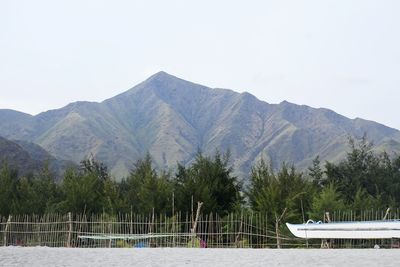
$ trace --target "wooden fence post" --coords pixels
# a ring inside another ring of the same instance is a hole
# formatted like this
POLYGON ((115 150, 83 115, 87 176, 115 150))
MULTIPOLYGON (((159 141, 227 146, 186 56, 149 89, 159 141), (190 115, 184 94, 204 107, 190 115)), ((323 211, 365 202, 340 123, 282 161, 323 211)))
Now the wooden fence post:
POLYGON ((111 239, 112 231, 112 219, 110 215, 109 218, 110 216, 109 220, 109 224, 108 225, 109 229, 109 233, 110 237, 108 247, 111 248, 112 246, 112 237, 111 239))
POLYGON ((68 217, 69 227, 68 232, 67 247, 69 248, 71 247, 71 243, 72 229, 72 217, 71 212, 68 212, 68 217))
POLYGON ((12 216, 13 215, 9 215, 6 225, 4 232, 3 243, 4 241, 4 246, 7 246, 7 231, 9 230, 11 222, 12 216))
POLYGON ((383 220, 387 220, 388 216, 390 212, 391 208, 389 207, 386 211, 385 215, 384 216, 382 219, 383 220))
MULTIPOLYGON (((321 248, 325 248, 329 249, 333 246, 332 245, 333 240, 331 239, 323 239, 321 242, 321 248)), ((330 215, 330 213, 329 212, 325 212, 324 215, 324 224, 325 222, 329 223, 331 222, 330 215)))
POLYGON ((193 248, 195 243, 196 233, 197 225, 200 213, 201 208, 203 204, 203 202, 198 202, 197 212, 196 213, 196 217, 195 219, 191 230, 192 234, 192 246, 193 248))
POLYGON ((239 248, 239 240, 241 233, 242 235, 243 219, 243 211, 242 209, 241 214, 240 222, 239 231, 237 233, 235 240, 235 244, 236 248, 239 248))
POLYGON ((277 248, 280 249, 281 247, 281 242, 279 234, 279 226, 280 222, 283 218, 287 210, 287 209, 286 207, 278 219, 277 214, 275 214, 276 220, 275 226, 276 238, 277 248))
POLYGON ((196 215, 195 221, 194 221, 192 229, 192 233, 195 237, 196 233, 196 232, 198 220, 200 213, 201 208, 203 204, 203 202, 198 202, 198 205, 196 215))

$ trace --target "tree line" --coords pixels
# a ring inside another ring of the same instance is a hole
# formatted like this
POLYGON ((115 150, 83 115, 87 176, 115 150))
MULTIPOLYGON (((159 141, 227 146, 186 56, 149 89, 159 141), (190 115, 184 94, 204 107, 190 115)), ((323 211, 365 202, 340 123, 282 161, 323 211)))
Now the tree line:
POLYGON ((38 174, 19 177, 18 170, 10 168, 6 163, 0 170, 0 214, 4 216, 11 214, 27 214, 64 213, 68 212, 92 214, 106 213, 110 214, 134 212, 143 214, 158 213, 171 215, 175 211, 190 212, 199 200, 203 203, 202 213, 217 213, 221 215, 246 210, 265 212, 271 218, 278 218, 284 211, 284 220, 294 222, 302 222, 309 218, 321 219, 324 211, 382 209, 389 207, 398 207, 400 203, 400 156, 391 157, 385 152, 378 154, 372 151, 373 146, 364 138, 357 141, 350 139, 349 143, 350 149, 345 158, 337 163, 328 162, 322 163, 317 156, 307 171, 301 172, 294 167, 285 163, 276 171, 262 159, 252 169, 245 184, 235 176, 229 162, 229 153, 222 154, 217 152, 212 156, 206 156, 199 152, 191 165, 186 166, 178 164, 175 173, 155 170, 150 154, 135 163, 128 177, 119 182, 115 181, 104 164, 91 158, 83 160, 78 168, 68 168, 60 181, 56 181, 48 166, 44 166, 38 174))

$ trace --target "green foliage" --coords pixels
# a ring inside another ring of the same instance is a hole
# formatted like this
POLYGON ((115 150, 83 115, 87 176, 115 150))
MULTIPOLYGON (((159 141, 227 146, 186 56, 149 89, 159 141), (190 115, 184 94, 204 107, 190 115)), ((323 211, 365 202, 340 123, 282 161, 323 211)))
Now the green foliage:
POLYGON ((126 207, 132 207, 133 212, 144 213, 152 213, 154 208, 154 213, 162 213, 166 212, 170 213, 172 200, 172 186, 168 173, 163 173, 159 174, 153 169, 151 156, 148 153, 143 160, 138 160, 135 165, 128 178, 123 183, 121 188, 124 198, 126 207))
POLYGON ((104 191, 103 198, 103 212, 107 212, 113 214, 118 213, 116 212, 121 211, 124 206, 123 201, 120 196, 118 184, 114 181, 110 179, 108 179, 104 181, 103 188, 103 193, 104 191))
POLYGON ((13 208, 17 199, 17 171, 9 168, 8 164, 4 164, 0 171, 0 214, 5 216, 16 211, 13 208))
POLYGON ((382 202, 380 195, 376 197, 376 198, 369 194, 367 192, 364 188, 359 188, 356 193, 353 201, 350 205, 351 210, 359 213, 359 212, 368 210, 372 209, 376 209, 377 210, 382 207, 381 200, 382 202))
POLYGON ((39 174, 36 175, 32 181, 32 190, 36 193, 34 198, 29 200, 35 203, 36 208, 32 210, 36 214, 42 214, 46 212, 54 212, 54 206, 59 200, 61 193, 61 191, 59 187, 56 183, 54 178, 55 174, 51 173, 50 169, 48 164, 45 164, 42 168, 39 174))
POLYGON ((192 199, 195 206, 197 202, 203 202, 202 213, 208 213, 212 212, 220 214, 227 214, 235 209, 242 199, 240 195, 241 184, 238 182, 236 177, 232 176, 232 168, 228 167, 229 158, 229 154, 222 155, 217 151, 213 158, 204 156, 199 152, 196 157, 195 161, 190 167, 186 168, 182 165, 178 165, 178 170, 174 186, 176 192, 178 209, 185 211, 191 211, 192 199))
POLYGON ((320 160, 318 155, 313 161, 312 164, 312 166, 308 168, 310 178, 312 179, 313 183, 316 187, 321 188, 323 185, 323 171, 320 165, 320 160))
POLYGON ((360 196, 361 193, 373 206, 390 206, 399 202, 400 198, 398 192, 400 185, 400 170, 397 164, 398 159, 391 160, 388 155, 384 153, 377 155, 372 152, 372 144, 367 141, 365 135, 361 140, 357 142, 353 139, 349 140, 351 150, 345 159, 338 164, 327 163, 325 167, 326 169, 327 183, 333 183, 338 186, 338 191, 342 194, 344 201, 349 204, 359 201, 355 198, 360 196))
POLYGON ((201 239, 197 237, 193 237, 188 241, 187 246, 189 248, 200 248, 201 246, 201 239))
POLYGON ((9 169, 6 164, 0 171, 0 214, 5 215, 10 213, 17 214, 42 214, 47 211, 51 211, 50 206, 57 201, 56 197, 59 190, 49 170, 48 165, 43 166, 43 167, 39 174, 32 176, 26 176, 18 178, 17 171, 9 169))
POLYGON ((283 211, 282 206, 284 206, 283 202, 279 201, 280 195, 280 191, 279 184, 274 173, 269 170, 269 169, 263 160, 261 160, 256 167, 251 170, 250 185, 247 192, 246 192, 250 202, 251 208, 257 211, 267 211, 273 208, 276 213, 278 209, 283 211))
POLYGON ((98 183, 93 175, 87 175, 85 176, 81 175, 75 170, 70 169, 66 171, 61 189, 63 193, 64 199, 61 203, 61 207, 65 212, 69 211, 74 212, 82 212, 91 211, 98 212, 99 208, 97 204, 98 202, 97 196, 99 192, 98 183))
POLYGON ((334 184, 330 184, 323 188, 320 193, 314 196, 312 203, 311 211, 309 213, 309 218, 316 220, 322 220, 323 216, 324 216, 325 212, 331 212, 339 210, 343 210, 345 207, 344 203, 341 197, 340 193, 337 192, 337 188, 334 184))
POLYGON ((302 217, 302 209, 307 209, 310 204, 310 196, 313 192, 311 183, 302 178, 302 174, 297 172, 294 167, 288 168, 285 163, 277 174, 275 174, 269 169, 262 159, 252 170, 250 180, 250 185, 246 193, 248 197, 251 208, 256 211, 266 212, 269 218, 277 219, 283 212, 286 208, 285 217, 286 221, 290 219, 300 221, 302 217))
POLYGON ((143 159, 138 160, 127 178, 118 183, 112 179, 105 165, 91 158, 83 160, 79 169, 70 168, 66 171, 62 180, 58 183, 47 165, 43 166, 40 172, 33 175, 19 177, 17 170, 12 169, 5 163, 0 170, 0 215, 57 212, 116 214, 120 212, 151 213, 165 213, 171 216, 172 210, 187 212, 197 208, 197 202, 203 202, 202 213, 217 213, 223 216, 235 211, 248 209, 265 213, 274 222, 286 210, 281 221, 300 222, 309 218, 321 220, 325 211, 333 212, 341 210, 351 210, 357 213, 371 209, 383 209, 400 205, 400 156, 391 159, 387 153, 377 154, 373 153, 372 146, 365 137, 358 141, 350 139, 350 149, 345 159, 338 163, 326 162, 322 168, 319 157, 315 158, 306 175, 285 164, 276 173, 262 160, 252 168, 248 185, 244 192, 237 178, 232 175, 232 169, 229 165, 229 153, 221 155, 218 151, 212 158, 198 153, 193 163, 188 166, 178 165, 174 178, 166 171, 156 172, 150 154, 143 159), (248 204, 244 204, 244 194, 248 204))
POLYGON ((124 240, 117 240, 116 243, 116 247, 119 248, 130 248, 133 246, 131 245, 126 241, 124 240))
POLYGON ((95 161, 93 155, 88 159, 81 160, 81 164, 80 168, 84 174, 95 174, 99 180, 104 181, 109 180, 110 178, 107 167, 101 162, 95 161))
POLYGON ((115 185, 110 179, 107 169, 102 164, 92 160, 86 160, 82 162, 82 167, 80 172, 73 169, 68 169, 65 174, 61 188, 63 195, 63 199, 58 207, 65 212, 69 211, 74 212, 96 213, 109 212, 113 211, 113 202, 117 196, 115 185))
POLYGON ((245 238, 237 242, 237 248, 250 248, 250 246, 249 241, 245 238))
POLYGON ((38 209, 41 209, 37 200, 38 200, 38 192, 35 191, 33 187, 33 183, 31 179, 26 177, 23 177, 18 180, 17 185, 17 198, 14 203, 14 212, 15 214, 18 210, 18 213, 24 214, 33 213, 37 213, 38 209))

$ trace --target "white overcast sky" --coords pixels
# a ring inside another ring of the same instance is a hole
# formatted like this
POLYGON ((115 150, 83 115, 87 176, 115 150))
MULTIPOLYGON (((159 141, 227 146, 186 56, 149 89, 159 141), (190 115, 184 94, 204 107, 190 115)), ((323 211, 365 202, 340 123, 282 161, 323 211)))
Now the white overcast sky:
POLYGON ((400 0, 244 0, 240 1, 228 0, 142 0, 121 1, 49 0, 0 0, 0 108, 9 108, 33 114, 60 107, 77 100, 102 101, 130 88, 154 73, 163 70, 178 77, 212 87, 229 88, 239 92, 246 91, 269 103, 278 103, 284 100, 314 107, 326 107, 351 118, 359 117, 377 121, 400 130, 400 0))

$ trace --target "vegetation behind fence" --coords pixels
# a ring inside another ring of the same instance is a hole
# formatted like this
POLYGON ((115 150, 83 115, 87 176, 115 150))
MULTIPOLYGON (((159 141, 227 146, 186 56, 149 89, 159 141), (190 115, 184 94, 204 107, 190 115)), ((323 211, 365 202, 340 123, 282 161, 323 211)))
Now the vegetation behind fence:
MULTIPOLYGON (((0 217, 0 246, 31 246, 99 248, 104 247, 118 248, 131 247, 183 247, 214 248, 276 248, 278 245, 283 248, 317 248, 321 246, 321 240, 306 240, 293 237, 282 222, 275 228, 276 221, 268 218, 265 213, 246 212, 230 214, 222 217, 214 213, 197 215, 178 212, 173 217, 160 214, 150 214, 146 215, 134 214, 120 214, 111 216, 107 214, 92 215, 78 214, 47 214, 42 216, 30 215, 20 215, 4 217, 0 217)), ((359 213, 351 211, 339 211, 331 213, 331 221, 363 221, 387 219, 399 219, 399 209, 390 211, 378 210, 370 210, 359 213)), ((377 244, 383 247, 393 247, 398 244, 398 240, 333 240, 332 247, 338 248, 370 248, 377 244)))
POLYGON ((219 248, 240 247, 265 248, 269 242, 268 235, 267 218, 263 215, 258 213, 246 214, 231 214, 222 218, 216 214, 200 215, 194 230, 195 219, 193 215, 189 214, 176 213, 173 217, 151 214, 146 216, 137 214, 121 214, 113 216, 105 214, 87 216, 87 215, 69 213, 65 215, 61 214, 49 214, 42 216, 21 216, 0 217, 1 246, 38 246, 61 247, 202 247, 219 248))

